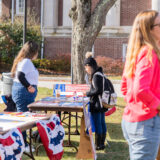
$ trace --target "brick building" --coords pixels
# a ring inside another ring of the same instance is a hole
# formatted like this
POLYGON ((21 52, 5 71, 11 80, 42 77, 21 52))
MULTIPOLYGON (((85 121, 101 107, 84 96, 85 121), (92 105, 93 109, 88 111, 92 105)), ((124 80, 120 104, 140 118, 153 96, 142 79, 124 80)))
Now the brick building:
MULTIPOLYGON (((96 56, 99 55, 111 57, 116 59, 119 58, 125 59, 125 54, 128 38, 131 28, 134 19, 137 14, 138 13, 143 10, 150 9, 160 10, 160 0, 117 0, 116 4, 111 8, 106 17, 106 20, 104 25, 94 44, 93 49, 96 56)), ((71 53, 71 40, 72 22, 68 15, 69 10, 71 6, 71 0, 28 0, 27 5, 30 10, 34 9, 37 17, 42 28, 44 39, 44 50, 43 54, 45 58, 51 58, 55 55, 60 54, 71 53)), ((7 17, 12 18, 12 13, 11 11, 14 7, 14 16, 23 16, 24 6, 23 8, 24 0, 0 0, 0 16, 4 15, 7 17)), ((92 6, 93 10, 99 0, 93 0, 92 6)))

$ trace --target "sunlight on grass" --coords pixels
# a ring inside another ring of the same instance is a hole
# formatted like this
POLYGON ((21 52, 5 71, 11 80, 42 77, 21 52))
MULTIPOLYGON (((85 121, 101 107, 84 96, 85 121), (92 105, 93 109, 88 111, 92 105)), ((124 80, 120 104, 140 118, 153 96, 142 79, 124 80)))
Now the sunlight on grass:
POLYGON ((122 78, 122 76, 107 76, 107 78, 109 78, 111 80, 121 80, 122 78))
POLYGON ((51 89, 46 88, 42 87, 39 87, 38 89, 38 93, 36 99, 37 100, 39 100, 40 99, 48 96, 52 96, 53 94, 53 90, 51 89))

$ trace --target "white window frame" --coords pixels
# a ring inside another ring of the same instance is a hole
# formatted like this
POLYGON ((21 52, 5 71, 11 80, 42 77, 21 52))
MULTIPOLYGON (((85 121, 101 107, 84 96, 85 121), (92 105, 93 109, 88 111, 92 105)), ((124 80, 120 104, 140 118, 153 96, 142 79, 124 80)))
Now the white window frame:
POLYGON ((0 16, 2 16, 2 0, 0 0, 0 16))
POLYGON ((126 58, 127 49, 127 45, 128 44, 124 43, 122 45, 122 61, 125 62, 126 58))
POLYGON ((19 15, 24 15, 24 0, 16 0, 16 14, 19 15), (23 11, 21 11, 20 5, 20 1, 23 1, 23 11))

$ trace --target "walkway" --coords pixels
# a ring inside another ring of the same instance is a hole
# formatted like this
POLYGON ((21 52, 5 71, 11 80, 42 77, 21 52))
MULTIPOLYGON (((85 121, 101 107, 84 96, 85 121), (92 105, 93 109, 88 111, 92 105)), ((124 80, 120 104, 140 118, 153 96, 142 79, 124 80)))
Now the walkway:
MULTIPOLYGON (((39 80, 38 87, 45 87, 51 89, 53 89, 53 85, 58 83, 59 84, 64 84, 62 83, 69 84, 71 83, 71 77, 67 76, 69 77, 64 77, 58 76, 56 77, 39 77, 39 80)), ((120 80, 112 80, 112 82, 114 86, 116 92, 118 96, 119 97, 123 97, 122 93, 120 91, 120 80)))
MULTIPOLYGON (((58 83, 59 84, 70 84, 71 82, 71 77, 68 76, 64 77, 66 76, 61 77, 63 76, 52 77, 43 76, 39 77, 38 87, 45 87, 51 89, 53 89, 53 85, 58 83)), ((118 96, 119 97, 123 97, 123 96, 120 91, 120 80, 112 80, 112 82, 114 86, 116 92, 118 96)), ((0 91, 2 88, 2 84, 0 81, 0 91)))

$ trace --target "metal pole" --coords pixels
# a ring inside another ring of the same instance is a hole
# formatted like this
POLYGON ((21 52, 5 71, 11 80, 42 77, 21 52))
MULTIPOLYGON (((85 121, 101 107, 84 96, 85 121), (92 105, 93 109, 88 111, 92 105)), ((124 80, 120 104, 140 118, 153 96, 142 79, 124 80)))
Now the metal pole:
POLYGON ((41 33, 42 37, 41 48, 41 59, 43 59, 44 49, 44 39, 43 26, 43 20, 44 16, 43 18, 44 12, 44 0, 41 0, 41 33))
POLYGON ((73 33, 73 23, 72 21, 72 25, 71 28, 72 26, 71 31, 71 84, 73 84, 73 62, 72 51, 73 53, 72 47, 72 43, 73 37, 72 39, 73 33))
POLYGON ((12 25, 14 22, 14 0, 12 0, 12 19, 11 17, 12 21, 12 25))
POLYGON ((24 45, 26 41, 26 37, 27 23, 27 0, 24 0, 24 20, 23 33, 23 43, 24 45))

